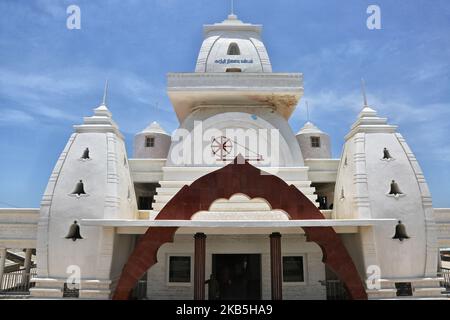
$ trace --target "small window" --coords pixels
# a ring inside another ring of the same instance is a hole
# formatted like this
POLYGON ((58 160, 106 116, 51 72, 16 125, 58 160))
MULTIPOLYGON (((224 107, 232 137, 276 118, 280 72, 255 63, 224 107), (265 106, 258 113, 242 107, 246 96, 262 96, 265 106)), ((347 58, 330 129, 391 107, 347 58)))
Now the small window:
POLYGON ((191 256, 169 256, 169 283, 191 283, 191 256))
POLYGON ((228 68, 227 67, 226 72, 241 72, 243 71, 239 68, 228 68))
POLYGON ((304 282, 303 256, 284 256, 283 259, 283 282, 304 282))
POLYGON ((146 137, 145 144, 146 147, 154 147, 155 142, 155 138, 153 137, 146 137))
POLYGON ((230 55, 240 55, 240 51, 239 46, 235 43, 231 43, 229 46, 227 54, 230 55))
POLYGON ((320 148, 320 137, 311 137, 311 147, 316 148, 320 148))

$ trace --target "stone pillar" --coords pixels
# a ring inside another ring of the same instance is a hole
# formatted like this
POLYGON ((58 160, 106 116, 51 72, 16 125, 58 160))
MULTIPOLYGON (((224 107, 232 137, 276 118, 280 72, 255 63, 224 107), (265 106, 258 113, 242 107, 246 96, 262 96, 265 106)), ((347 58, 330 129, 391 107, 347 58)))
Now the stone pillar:
POLYGON ((203 233, 197 233, 194 237, 195 241, 194 266, 194 300, 205 300, 205 253, 206 235, 203 233))
POLYGON ((30 280, 30 275, 32 260, 31 262, 32 254, 32 249, 28 248, 26 250, 24 266, 24 271, 22 277, 22 282, 23 284, 27 284, 30 280))
POLYGON ((4 271, 6 260, 6 248, 0 248, 0 288, 1 290, 3 279, 4 271))
POLYGON ((271 286, 272 300, 282 300, 282 276, 281 253, 281 233, 272 233, 270 236, 270 248, 271 270, 271 286))

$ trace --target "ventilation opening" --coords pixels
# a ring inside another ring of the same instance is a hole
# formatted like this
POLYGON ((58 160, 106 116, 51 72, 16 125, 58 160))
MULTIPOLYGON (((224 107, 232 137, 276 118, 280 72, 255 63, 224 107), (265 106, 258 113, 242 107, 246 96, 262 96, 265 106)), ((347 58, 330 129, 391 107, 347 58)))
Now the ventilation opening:
POLYGON ((227 67, 226 72, 241 72, 243 71, 239 68, 228 68, 227 67))
POLYGON ((89 148, 86 148, 83 153, 81 159, 86 160, 90 159, 90 153, 89 148))
POLYGON ((80 226, 79 226, 77 221, 74 221, 74 222, 70 227, 69 231, 66 237, 64 238, 69 239, 73 239, 71 240, 75 241, 79 239, 83 239, 83 238, 80 233, 80 226))
POLYGON ((392 180, 390 186, 390 190, 389 194, 392 195, 396 196, 398 195, 402 195, 403 193, 401 192, 397 182, 394 180, 392 180))
POLYGON ((235 43, 231 43, 229 46, 227 54, 230 55, 240 55, 240 51, 239 46, 235 43))
POLYGON ((394 237, 393 235, 392 239, 397 239, 400 241, 411 238, 407 234, 405 225, 400 221, 399 220, 397 225, 396 225, 394 237))
POLYGON ((392 158, 388 149, 386 148, 384 148, 383 151, 383 160, 388 160, 392 158))
POLYGON ((85 195, 86 193, 84 189, 84 184, 82 180, 78 180, 80 181, 76 184, 74 191, 70 194, 79 196, 81 195, 85 195))

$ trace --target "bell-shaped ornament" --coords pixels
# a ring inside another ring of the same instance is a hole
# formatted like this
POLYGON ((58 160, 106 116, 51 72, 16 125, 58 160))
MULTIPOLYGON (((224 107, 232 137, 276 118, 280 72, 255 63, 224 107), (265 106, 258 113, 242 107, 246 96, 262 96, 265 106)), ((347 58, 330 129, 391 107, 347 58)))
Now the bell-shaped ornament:
POLYGON ((69 232, 65 238, 67 239, 71 239, 74 241, 78 240, 79 239, 83 239, 83 238, 80 233, 80 228, 76 220, 74 222, 70 227, 69 232))
POLYGON ((89 148, 86 148, 83 153, 82 157, 80 158, 83 160, 88 160, 90 159, 89 152, 89 148))
POLYGON ((76 184, 76 186, 74 190, 71 194, 73 195, 77 195, 78 197, 82 195, 84 195, 87 193, 84 190, 84 185, 82 180, 78 180, 80 181, 76 184))
POLYGON ((397 239, 401 241, 405 240, 403 239, 407 239, 411 238, 407 235, 405 225, 400 221, 399 220, 397 226, 396 224, 395 235, 391 238, 393 239, 397 239))
POLYGON ((345 198, 344 190, 342 187, 341 192, 340 199, 342 202, 345 198))
POLYGON ((400 195, 404 194, 400 191, 400 189, 398 185, 395 181, 396 180, 392 180, 390 187, 390 191, 389 194, 391 195, 398 196, 396 195, 400 195))
POLYGON ((390 154, 388 149, 386 148, 384 148, 383 151, 383 160, 388 160, 392 158, 390 154))

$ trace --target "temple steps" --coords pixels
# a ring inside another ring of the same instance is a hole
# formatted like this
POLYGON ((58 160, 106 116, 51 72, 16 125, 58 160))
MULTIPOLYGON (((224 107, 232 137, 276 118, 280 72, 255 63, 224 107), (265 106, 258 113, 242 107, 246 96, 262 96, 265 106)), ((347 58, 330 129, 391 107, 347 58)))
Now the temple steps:
POLYGON ((380 289, 365 290, 368 295, 369 299, 447 299, 448 297, 444 294, 445 288, 440 285, 442 278, 417 278, 413 279, 380 279, 380 289), (411 296, 397 296, 397 290, 395 286, 395 282, 411 282, 412 294, 411 296))
MULTIPOLYGON (((249 199, 244 196, 235 196, 230 199, 219 199, 214 202, 212 210, 229 212, 234 211, 269 211, 270 207, 264 200, 258 199, 249 199)), ((158 213, 175 195, 184 186, 193 183, 189 181, 171 181, 161 181, 158 183, 162 186, 156 189, 156 194, 154 197, 153 210, 158 213)), ((288 185, 293 185, 299 189, 309 200, 317 206, 320 205, 316 202, 317 196, 315 193, 315 188, 311 187, 311 181, 287 181, 288 185)))

